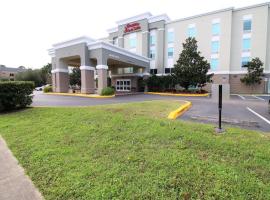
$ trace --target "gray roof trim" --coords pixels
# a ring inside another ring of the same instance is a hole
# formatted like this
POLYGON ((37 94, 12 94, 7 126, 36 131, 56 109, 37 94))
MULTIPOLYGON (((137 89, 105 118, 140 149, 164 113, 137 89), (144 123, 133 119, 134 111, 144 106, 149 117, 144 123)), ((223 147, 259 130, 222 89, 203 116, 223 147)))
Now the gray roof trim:
POLYGON ((255 8, 258 7, 266 6, 270 7, 270 2, 266 2, 266 3, 257 4, 253 5, 240 8, 234 9, 234 11, 238 11, 242 10, 255 8))
POLYGON ((234 7, 231 7, 219 10, 209 12, 196 15, 188 17, 175 20, 171 21, 165 24, 171 24, 177 22, 188 20, 196 18, 205 16, 214 14, 222 12, 231 11, 238 11, 242 10, 255 8, 257 7, 266 6, 270 7, 270 2, 266 2, 266 3, 257 4, 253 5, 240 8, 235 9, 234 7))
POLYGON ((132 57, 132 58, 140 60, 144 62, 150 62, 150 58, 145 57, 138 54, 133 53, 125 49, 114 45, 106 42, 100 41, 96 41, 98 42, 95 42, 88 44, 88 49, 90 50, 102 48, 118 53, 127 56, 132 57))
POLYGON ((170 24, 182 21, 184 21, 200 17, 214 14, 222 12, 231 11, 233 11, 233 7, 231 7, 229 8, 223 9, 209 12, 205 13, 192 16, 188 17, 175 20, 172 21, 165 24, 170 24))

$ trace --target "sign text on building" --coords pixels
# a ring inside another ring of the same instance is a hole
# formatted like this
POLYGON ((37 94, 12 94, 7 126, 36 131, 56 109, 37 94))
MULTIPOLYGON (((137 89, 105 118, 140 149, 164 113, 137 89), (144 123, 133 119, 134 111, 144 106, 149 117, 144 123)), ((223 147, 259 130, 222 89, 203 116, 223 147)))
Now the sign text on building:
POLYGON ((124 31, 124 33, 132 32, 138 30, 142 29, 141 28, 140 24, 137 22, 133 23, 130 23, 126 24, 124 31))

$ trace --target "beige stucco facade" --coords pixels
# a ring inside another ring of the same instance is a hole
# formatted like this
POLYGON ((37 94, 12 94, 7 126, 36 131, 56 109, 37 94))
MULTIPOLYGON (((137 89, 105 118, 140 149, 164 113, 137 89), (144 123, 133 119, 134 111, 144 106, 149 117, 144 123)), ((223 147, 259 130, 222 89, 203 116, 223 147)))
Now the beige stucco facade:
MULTIPOLYGON (((113 87, 120 88, 116 84, 125 77, 135 77, 130 79, 132 85, 137 85, 136 80, 146 74, 155 74, 160 76, 170 74, 182 50, 182 43, 189 37, 195 37, 198 42, 198 49, 211 65, 210 73, 214 73, 213 83, 218 84, 229 84, 231 93, 270 93, 270 83, 269 79, 270 69, 270 3, 265 3, 242 8, 229 8, 176 20, 172 20, 165 14, 154 16, 150 13, 145 13, 122 20, 116 22, 117 26, 108 30, 108 37, 99 40, 85 39, 77 39, 62 43, 56 44, 52 50, 55 72, 60 69, 61 72, 69 66, 91 66, 93 70, 91 74, 91 81, 93 78, 93 74, 99 76, 98 84, 101 88, 95 88, 100 94, 100 90, 106 86, 106 77, 112 78, 113 87), (246 68, 242 67, 245 60, 250 60, 258 56, 264 64, 264 72, 266 76, 263 80, 261 85, 255 86, 251 89, 242 84, 240 79, 247 72, 246 68), (117 68, 133 68, 132 72, 125 74, 119 74, 117 68), (105 66, 103 70, 97 70, 98 66, 105 66), (104 46, 104 48, 97 48, 97 46, 104 46), (218 29, 218 33, 213 29, 218 29), (243 24, 247 21, 247 25, 243 24)), ((82 72, 83 77, 82 81, 86 80, 85 76, 89 73, 82 72)), ((206 88, 210 89, 212 84, 208 84, 206 88)), ((90 92, 89 88, 81 91, 90 92)), ((93 92, 93 88, 91 84, 91 92, 93 92)))

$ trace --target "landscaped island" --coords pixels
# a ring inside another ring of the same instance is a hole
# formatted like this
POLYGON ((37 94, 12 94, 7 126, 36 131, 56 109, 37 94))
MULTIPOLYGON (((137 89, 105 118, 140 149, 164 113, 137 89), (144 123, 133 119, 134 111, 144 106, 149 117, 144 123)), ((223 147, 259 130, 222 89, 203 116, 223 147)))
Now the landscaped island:
POLYGON ((40 191, 47 200, 54 199, 178 199, 191 199, 269 199, 270 195, 270 137, 254 131, 232 128, 227 128, 227 133, 223 135, 215 135, 213 126, 180 121, 174 121, 166 119, 169 113, 180 106, 183 102, 175 101, 153 101, 147 102, 86 107, 60 108, 32 108, 14 113, 0 115, 0 133, 7 142, 12 151, 40 191))

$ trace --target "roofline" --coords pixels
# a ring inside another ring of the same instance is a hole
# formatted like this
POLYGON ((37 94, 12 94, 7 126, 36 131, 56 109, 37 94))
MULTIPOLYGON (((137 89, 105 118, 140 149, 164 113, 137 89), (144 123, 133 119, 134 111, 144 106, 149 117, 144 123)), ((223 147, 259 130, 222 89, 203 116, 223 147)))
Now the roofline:
POLYGON ((160 21, 165 21, 165 23, 169 22, 171 20, 168 15, 164 13, 165 14, 155 15, 157 16, 152 16, 148 18, 148 23, 152 23, 160 21))
POLYGON ((87 43, 87 44, 92 42, 96 41, 96 40, 86 36, 80 36, 82 37, 78 37, 73 39, 68 40, 58 43, 52 45, 53 47, 53 49, 57 49, 62 48, 64 47, 73 45, 81 43, 87 43))
POLYGON ((229 7, 229 8, 222 9, 214 11, 209 12, 196 15, 184 18, 177 19, 167 23, 165 24, 169 24, 182 21, 188 20, 200 17, 214 14, 222 12, 231 11, 233 11, 233 7, 229 7))
POLYGON ((266 3, 256 4, 248 6, 235 9, 234 10, 234 11, 238 11, 248 9, 259 7, 268 5, 269 8, 270 6, 270 2, 264 2, 266 3))
POLYGON ((152 16, 153 15, 149 12, 145 12, 147 13, 144 13, 131 17, 121 20, 117 21, 116 23, 118 26, 126 24, 132 22, 142 20, 142 19, 146 19, 152 16))
POLYGON ((142 61, 145 62, 149 63, 151 59, 147 57, 134 53, 130 52, 130 51, 125 49, 121 47, 116 46, 107 42, 101 41, 97 41, 92 43, 91 43, 87 45, 89 50, 92 50, 102 48, 113 51, 117 52, 117 53, 125 55, 142 61))
POLYGON ((236 9, 233 7, 231 7, 223 9, 212 11, 209 12, 196 15, 184 18, 177 19, 169 22, 165 24, 169 24, 182 21, 188 20, 200 17, 214 14, 222 12, 231 11, 238 11, 242 10, 255 8, 257 7, 266 6, 270 7, 270 2, 265 2, 267 3, 256 4, 240 8, 236 8, 236 9))

